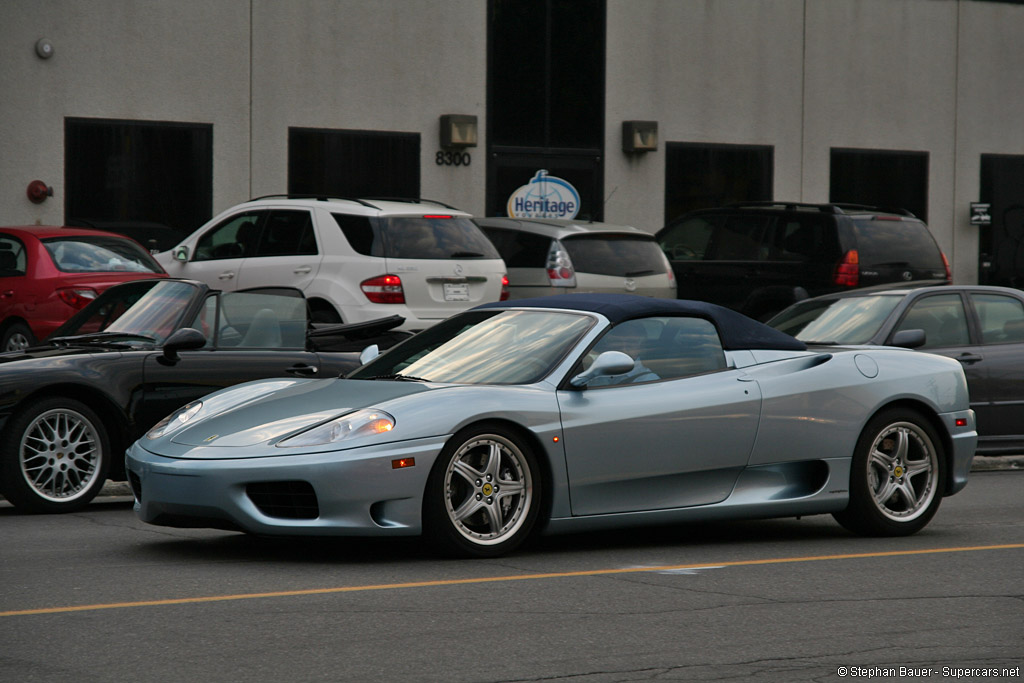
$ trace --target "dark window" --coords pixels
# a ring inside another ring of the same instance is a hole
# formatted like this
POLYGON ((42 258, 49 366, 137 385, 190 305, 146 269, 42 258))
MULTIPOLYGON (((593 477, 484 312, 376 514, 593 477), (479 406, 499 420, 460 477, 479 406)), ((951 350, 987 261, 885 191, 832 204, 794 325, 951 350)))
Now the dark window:
POLYGON ((469 218, 398 217, 379 219, 383 230, 386 256, 390 258, 425 259, 470 259, 475 258, 500 259, 499 255, 494 246, 469 218))
POLYGON ((680 143, 666 144, 666 170, 665 217, 666 223, 686 212, 704 208, 712 208, 738 202, 767 201, 773 199, 773 148, 769 146, 749 146, 716 144, 680 143))
POLYGON ((10 235, 0 235, 0 277, 5 277, 22 276, 26 274, 26 267, 27 263, 26 252, 24 246, 20 240, 10 235))
POLYGON ((982 343, 986 344, 997 343, 1019 343, 1024 342, 1024 307, 1018 299, 1006 295, 977 293, 969 295, 978 314, 981 328, 982 343))
POLYGON ((623 277, 637 277, 666 272, 666 261, 658 245, 654 240, 627 236, 615 236, 597 235, 568 237, 561 241, 571 259, 576 272, 623 277))
POLYGON ((346 197, 381 197, 418 198, 420 194, 420 134, 414 133, 290 128, 288 143, 288 190, 289 194, 346 197))
POLYGON ((384 257, 384 250, 382 242, 374 229, 368 217, 336 213, 332 215, 352 248, 358 253, 364 255, 380 257, 384 257))
POLYGON ((761 247, 763 236, 775 219, 765 216, 751 215, 749 216, 729 216, 726 220, 722 229, 717 232, 714 243, 712 258, 718 260, 753 261, 761 260, 761 247))
MULTIPOLYGON (((66 224, 110 230, 137 237, 139 230, 187 236, 212 216, 212 143, 213 129, 211 125, 162 122, 145 122, 68 118, 65 122, 66 163, 65 168, 66 191, 65 220, 66 224)), ((161 237, 161 246, 176 239, 161 237)))
POLYGON ((605 0, 492 0, 489 4, 489 84, 488 133, 492 145, 549 148, 603 148, 604 126, 605 0))
POLYGON ((276 210, 270 212, 264 226, 256 256, 275 256, 317 254, 317 248, 310 211, 296 211, 276 210))
POLYGON ((835 203, 855 203, 881 207, 905 209, 927 222, 929 154, 924 152, 832 148, 830 157, 830 178, 829 199, 835 203))
POLYGON ((925 330, 926 340, 923 348, 965 345, 969 344, 969 336, 966 316, 960 294, 944 294, 924 297, 913 303, 896 328, 893 333, 903 330, 920 329, 925 330))
POLYGON ((481 228, 497 249, 508 268, 542 268, 546 266, 552 240, 548 237, 518 230, 511 230, 492 228, 481 228))
POLYGON ((944 270, 941 253, 926 226, 921 222, 914 220, 857 220, 852 221, 857 235, 857 246, 859 261, 862 267, 873 267, 883 264, 906 263, 918 268, 931 269, 940 271, 944 270))
POLYGON ((232 216, 206 232, 197 242, 193 260, 198 261, 240 258, 253 254, 259 237, 260 222, 265 213, 261 211, 252 211, 232 216))
POLYGON ((717 331, 711 322, 705 319, 684 317, 651 317, 626 321, 612 328, 597 342, 584 362, 584 368, 589 367, 590 359, 605 351, 613 350, 625 353, 635 360, 634 369, 627 374, 596 378, 588 384, 592 387, 611 386, 679 378, 719 370, 726 366, 725 356, 717 331))

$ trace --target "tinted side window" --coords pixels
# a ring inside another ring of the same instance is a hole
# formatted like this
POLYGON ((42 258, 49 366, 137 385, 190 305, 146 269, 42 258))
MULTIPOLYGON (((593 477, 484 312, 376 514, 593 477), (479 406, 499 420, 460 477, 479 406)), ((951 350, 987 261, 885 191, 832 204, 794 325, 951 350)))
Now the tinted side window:
POLYGON ((0 277, 24 276, 26 272, 26 256, 24 247, 21 241, 9 235, 0 235, 0 277))
POLYGON ((718 217, 701 217, 697 216, 685 219, 669 226, 658 236, 662 250, 673 260, 701 260, 705 259, 709 244, 714 231, 721 221, 718 217))
POLYGON ((931 234, 923 223, 917 221, 895 220, 865 220, 855 219, 853 222, 856 235, 856 244, 861 266, 905 263, 909 266, 939 270, 944 270, 941 254, 931 234))
POLYGON ((586 235, 565 238, 561 242, 569 254, 576 272, 625 277, 635 277, 666 273, 666 262, 655 240, 639 237, 623 236, 586 235))
POLYGON ((1010 296, 995 294, 971 294, 970 296, 978 315, 981 327, 982 344, 1024 342, 1024 308, 1020 300, 1010 296))
POLYGON ((717 260, 742 261, 752 261, 763 260, 767 256, 762 250, 762 240, 770 224, 773 219, 769 217, 736 215, 728 217, 725 222, 723 228, 719 230, 713 243, 713 258, 717 260))
POLYGON ((829 251, 833 241, 829 239, 830 225, 819 218, 803 217, 781 217, 766 236, 763 248, 765 259, 773 261, 815 261, 830 260, 829 251))
POLYGON ((259 236, 259 221, 265 212, 255 211, 235 215, 230 217, 204 234, 197 243, 193 260, 200 261, 233 258, 241 258, 254 253, 259 236))
POLYGON ((270 212, 265 223, 259 245, 255 255, 259 257, 269 256, 317 254, 317 248, 311 215, 308 211, 276 210, 270 212))
POLYGON ((369 217, 337 213, 332 215, 351 247, 358 253, 363 255, 380 257, 384 257, 384 248, 378 233, 373 227, 369 217))
POLYGON ((385 255, 390 258, 425 259, 462 259, 473 258, 500 259, 499 255, 494 246, 469 218, 394 217, 380 220, 385 244, 385 255))
POLYGON ((957 294, 943 294, 924 297, 914 302, 905 314, 895 331, 907 329, 924 329, 926 336, 926 342, 923 348, 964 345, 969 344, 969 335, 966 316, 961 297, 957 294))
POLYGON ((551 239, 544 236, 518 230, 503 229, 482 227, 483 232, 496 248, 508 268, 544 268, 547 263, 547 258, 551 243, 551 239))

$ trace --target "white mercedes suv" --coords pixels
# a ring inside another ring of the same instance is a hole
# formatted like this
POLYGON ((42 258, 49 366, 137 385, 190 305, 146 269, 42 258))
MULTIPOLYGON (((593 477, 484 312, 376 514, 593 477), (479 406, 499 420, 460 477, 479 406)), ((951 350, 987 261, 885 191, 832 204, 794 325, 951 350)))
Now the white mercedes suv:
POLYGON ((397 314, 406 319, 399 329, 418 331, 477 304, 508 298, 506 266, 493 245, 465 212, 428 200, 345 199, 279 195, 254 199, 222 212, 171 249, 154 256, 171 276, 196 279, 222 291, 274 286, 296 287, 304 292, 315 322, 361 322, 397 314))

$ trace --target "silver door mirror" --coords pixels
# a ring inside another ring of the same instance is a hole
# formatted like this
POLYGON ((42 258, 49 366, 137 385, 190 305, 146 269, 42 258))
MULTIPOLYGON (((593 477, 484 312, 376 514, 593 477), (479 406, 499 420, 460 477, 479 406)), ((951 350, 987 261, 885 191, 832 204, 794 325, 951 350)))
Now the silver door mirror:
POLYGON ((570 384, 575 387, 581 387, 585 385, 596 377, 620 375, 630 372, 635 367, 635 361, 628 355, 619 351, 605 351, 594 360, 589 369, 571 379, 570 384))
POLYGON ((172 255, 175 260, 183 263, 188 261, 189 255, 189 250, 187 246, 178 246, 173 250, 172 255))
POLYGON ((380 355, 378 344, 373 344, 363 349, 359 356, 360 365, 366 364, 380 355))

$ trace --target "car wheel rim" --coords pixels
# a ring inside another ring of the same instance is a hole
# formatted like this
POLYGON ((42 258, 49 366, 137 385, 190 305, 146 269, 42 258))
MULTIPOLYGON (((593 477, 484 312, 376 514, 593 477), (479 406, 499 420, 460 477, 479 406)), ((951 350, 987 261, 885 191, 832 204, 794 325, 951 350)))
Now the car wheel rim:
POLYGON ((22 333, 16 332, 8 338, 8 340, 4 351, 19 351, 28 348, 30 345, 28 338, 22 333))
POLYGON ((532 476, 525 457, 518 447, 506 439, 493 435, 486 435, 469 440, 458 449, 448 466, 445 477, 445 504, 450 522, 463 537, 478 545, 494 545, 512 538, 524 523, 529 513, 533 495, 532 476))
POLYGON ((937 493, 938 477, 938 456, 934 445, 926 433, 917 425, 906 422, 899 422, 890 425, 881 431, 873 442, 868 460, 868 486, 875 504, 882 515, 893 521, 908 522, 917 518, 926 511, 937 493))
POLYGON ((80 413, 66 409, 55 409, 43 413, 33 420, 23 434, 19 448, 20 461, 23 477, 40 497, 55 502, 68 502, 85 495, 97 477, 101 455, 100 440, 96 428, 80 413))

